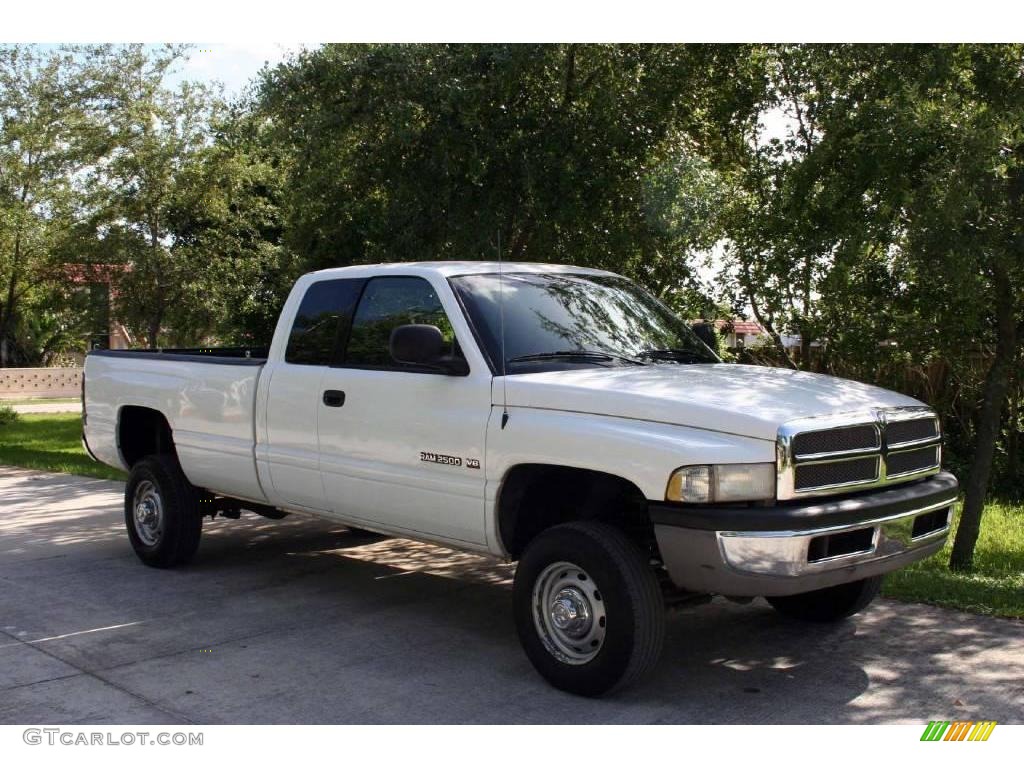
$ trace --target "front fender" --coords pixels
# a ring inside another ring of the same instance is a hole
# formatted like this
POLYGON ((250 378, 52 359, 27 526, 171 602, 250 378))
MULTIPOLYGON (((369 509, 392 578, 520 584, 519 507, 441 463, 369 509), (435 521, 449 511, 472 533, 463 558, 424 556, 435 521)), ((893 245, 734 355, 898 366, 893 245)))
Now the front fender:
POLYGON ((504 555, 498 534, 497 503, 502 485, 512 468, 521 464, 547 464, 592 470, 621 477, 637 486, 649 501, 663 501, 670 474, 678 467, 693 464, 775 462, 775 445, 772 441, 657 422, 546 409, 510 408, 506 426, 501 429, 502 409, 494 406, 488 423, 486 473, 487 542, 493 553, 504 555))

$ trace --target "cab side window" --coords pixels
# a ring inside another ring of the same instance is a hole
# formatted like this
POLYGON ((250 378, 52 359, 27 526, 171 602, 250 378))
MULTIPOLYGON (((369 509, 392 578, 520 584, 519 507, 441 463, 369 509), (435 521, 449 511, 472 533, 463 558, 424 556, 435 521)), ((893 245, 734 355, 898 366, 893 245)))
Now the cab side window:
POLYGON ((289 363, 308 365, 329 365, 334 362, 338 343, 347 336, 355 304, 366 281, 361 279, 321 280, 309 286, 302 300, 291 330, 284 360, 289 363))
POLYGON ((389 347, 391 332, 396 327, 408 324, 423 324, 434 325, 440 329, 445 343, 443 353, 460 355, 451 324, 434 289, 427 280, 419 277, 396 277, 374 277, 366 285, 353 319, 343 364, 347 366, 399 370, 407 370, 412 367, 392 360, 389 347))

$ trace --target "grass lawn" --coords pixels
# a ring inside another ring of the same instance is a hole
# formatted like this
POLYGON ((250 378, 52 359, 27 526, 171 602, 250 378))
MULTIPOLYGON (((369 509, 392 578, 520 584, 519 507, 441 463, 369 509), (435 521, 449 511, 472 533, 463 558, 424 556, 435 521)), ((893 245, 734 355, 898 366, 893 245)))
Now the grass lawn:
POLYGON ((891 574, 886 579, 883 594, 899 600, 921 602, 989 615, 1024 618, 1024 505, 993 502, 986 507, 974 558, 975 571, 971 573, 956 573, 947 569, 953 538, 951 533, 945 548, 933 557, 891 574))
MULTIPOLYGON (((1024 618, 1024 505, 993 503, 987 506, 975 555, 975 572, 968 574, 952 573, 947 566, 952 537, 944 550, 930 559, 889 575, 885 584, 884 595, 900 600, 928 603, 988 615, 1024 618)), ((81 424, 79 414, 22 414, 15 423, 0 426, 0 464, 111 479, 124 479, 124 473, 93 461, 85 454, 80 441, 81 424)))
POLYGON ((107 479, 125 479, 125 473, 94 461, 86 454, 81 444, 81 416, 75 413, 58 414, 21 414, 14 423, 0 425, 0 464, 58 472, 63 472, 107 479))

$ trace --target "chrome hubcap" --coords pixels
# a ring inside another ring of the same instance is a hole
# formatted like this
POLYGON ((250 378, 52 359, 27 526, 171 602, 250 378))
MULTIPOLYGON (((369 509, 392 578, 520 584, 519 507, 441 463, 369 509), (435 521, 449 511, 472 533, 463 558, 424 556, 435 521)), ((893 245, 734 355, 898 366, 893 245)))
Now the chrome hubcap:
POLYGON ((550 565, 538 576, 533 589, 534 622, 538 633, 546 649, 562 662, 577 665, 589 662, 599 653, 603 645, 606 629, 606 618, 603 598, 597 586, 585 571, 572 563, 558 562, 550 565))
POLYGON ((154 484, 149 481, 141 481, 135 490, 133 501, 135 531, 144 545, 149 546, 154 546, 160 541, 163 531, 163 521, 162 500, 154 484))
POLYGON ((551 617, 555 627, 567 635, 575 638, 582 637, 589 629, 592 624, 589 605, 583 593, 574 587, 562 589, 555 597, 550 607, 551 617))

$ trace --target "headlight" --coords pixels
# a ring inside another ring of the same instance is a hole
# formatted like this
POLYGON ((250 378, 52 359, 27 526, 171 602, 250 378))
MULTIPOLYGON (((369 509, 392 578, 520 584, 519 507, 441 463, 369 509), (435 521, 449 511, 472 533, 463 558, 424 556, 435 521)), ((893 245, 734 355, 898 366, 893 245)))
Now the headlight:
POLYGON ((752 464, 697 465, 678 468, 670 477, 666 492, 666 499, 673 501, 692 503, 702 503, 775 499, 776 466, 772 463, 752 464))

